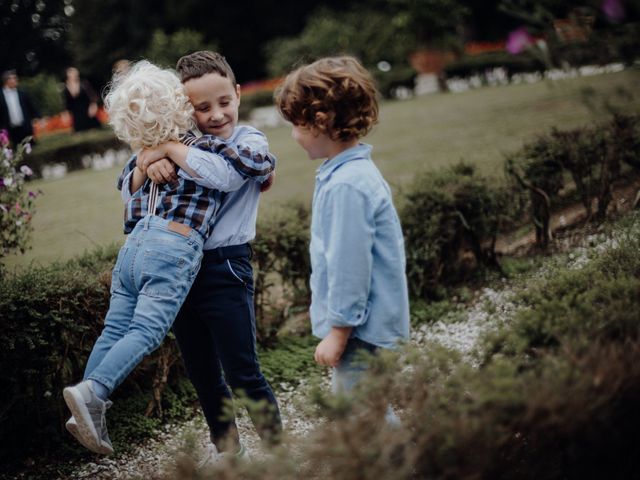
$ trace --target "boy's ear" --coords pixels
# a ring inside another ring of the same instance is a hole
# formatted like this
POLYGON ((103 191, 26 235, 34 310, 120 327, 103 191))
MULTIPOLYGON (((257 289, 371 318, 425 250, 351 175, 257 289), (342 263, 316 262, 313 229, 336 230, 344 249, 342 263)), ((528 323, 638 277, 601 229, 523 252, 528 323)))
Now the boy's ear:
POLYGON ((241 89, 240 84, 236 84, 236 89, 235 87, 236 93, 238 100, 240 100, 241 96, 241 89))

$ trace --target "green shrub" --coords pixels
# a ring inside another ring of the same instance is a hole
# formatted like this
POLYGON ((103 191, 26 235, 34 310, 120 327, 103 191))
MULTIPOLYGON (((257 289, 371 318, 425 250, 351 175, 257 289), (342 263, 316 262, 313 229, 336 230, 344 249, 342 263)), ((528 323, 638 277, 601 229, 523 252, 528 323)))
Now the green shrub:
MULTIPOLYGON (((0 309, 3 313, 2 330, 0 334, 0 381, 4 387, 0 390, 0 435, 4 438, 11 438, 13 442, 4 442, 0 454, 1 462, 23 458, 36 452, 45 456, 60 449, 65 440, 63 425, 69 415, 62 398, 62 387, 79 381, 82 377, 87 358, 101 330, 109 302, 110 272, 116 257, 117 249, 113 246, 83 256, 64 264, 54 264, 48 267, 33 267, 19 274, 7 275, 0 280, 0 309)), ((144 404, 139 415, 162 418, 164 411, 161 394, 168 381, 172 382, 180 370, 178 349, 171 337, 154 354, 146 358, 118 390, 118 395, 144 394, 144 404), (158 382, 165 376, 164 382, 158 382)))
MULTIPOLYGON (((640 299, 640 260, 637 254, 640 244, 637 224, 627 229, 627 234, 615 236, 608 242, 619 246, 612 248, 592 259, 588 265, 580 269, 568 269, 564 267, 555 267, 543 278, 527 287, 515 301, 525 306, 507 326, 488 336, 486 349, 488 357, 497 353, 529 362, 530 358, 549 350, 556 351, 569 345, 582 348, 592 342, 615 343, 640 340, 640 326, 638 322, 638 303, 640 299)), ((632 219, 639 220, 635 214, 632 219)))
POLYGON ((256 108, 274 105, 273 96, 273 91, 265 90, 242 95, 239 111, 239 118, 245 120, 249 119, 251 112, 256 108))
POLYGON ((47 136, 40 139, 29 156, 28 161, 37 176, 41 176, 44 166, 57 163, 64 163, 69 171, 85 168, 81 159, 86 155, 102 154, 111 149, 118 150, 129 148, 114 136, 111 129, 103 128, 70 134, 66 133, 47 136))
POLYGON ((458 60, 447 65, 444 70, 447 77, 467 77, 478 74, 483 75, 485 71, 497 68, 505 68, 509 76, 519 73, 540 72, 546 69, 545 64, 539 59, 531 53, 523 53, 517 56, 504 52, 492 52, 469 56, 465 56, 458 60))
POLYGON ((395 90, 399 87, 405 87, 411 90, 415 87, 415 80, 417 73, 411 66, 397 66, 387 72, 383 72, 377 69, 373 71, 378 89, 385 98, 393 98, 395 90))
MULTIPOLYGON (((393 479, 434 478, 459 479, 483 478, 496 479, 636 478, 640 473, 636 439, 640 421, 637 405, 640 394, 640 327, 636 319, 640 304, 640 262, 638 258, 640 218, 635 214, 605 253, 599 252, 592 265, 560 274, 553 269, 523 293, 522 299, 528 306, 514 322, 505 322, 501 327, 509 340, 518 338, 529 347, 511 352, 501 348, 488 354, 479 369, 463 362, 458 354, 433 344, 421 349, 407 349, 399 355, 381 355, 372 359, 370 374, 351 398, 333 397, 316 390, 311 397, 319 414, 327 419, 305 439, 295 439, 297 455, 292 460, 290 444, 275 452, 273 457, 258 465, 231 461, 215 478, 278 479, 311 478, 368 478, 393 479), (547 331, 556 333, 554 342, 530 342, 530 332, 522 327, 522 322, 554 326, 547 331), (390 402, 398 407, 402 425, 385 429, 383 417, 390 402)), ((178 473, 171 478, 192 478, 178 473)), ((499 348, 504 340, 500 338, 494 345, 499 348)))
POLYGON ((32 77, 20 79, 21 86, 30 93, 35 105, 43 116, 51 116, 59 113, 65 109, 62 97, 62 81, 51 75, 41 73, 32 77))
POLYGON ((259 341, 265 344, 272 340, 286 319, 286 312, 297 306, 308 306, 310 299, 309 277, 311 272, 309 252, 310 211, 300 203, 285 209, 258 224, 256 238, 253 243, 255 269, 254 273, 256 293, 255 298, 255 308, 257 320, 257 333, 259 341))
POLYGON ((558 204, 560 191, 564 186, 564 175, 571 177, 577 195, 585 209, 588 219, 604 220, 612 195, 613 183, 625 170, 623 163, 638 171, 640 167, 640 117, 636 115, 626 115, 616 114, 610 122, 598 126, 562 131, 554 128, 551 132, 526 145, 519 151, 506 157, 505 162, 505 171, 522 190, 530 193, 531 215, 536 227, 536 239, 539 246, 546 247, 550 236, 549 225, 552 208, 558 204), (597 211, 593 212, 594 199, 597 203, 597 211))
POLYGON ((404 193, 404 205, 400 211, 401 222, 403 227, 407 260, 407 271, 410 293, 417 298, 439 298, 441 287, 455 284, 471 276, 481 265, 499 268, 494 249, 497 233, 514 219, 517 205, 511 198, 507 189, 493 184, 487 179, 476 176, 473 166, 461 164, 448 171, 422 174, 404 193))

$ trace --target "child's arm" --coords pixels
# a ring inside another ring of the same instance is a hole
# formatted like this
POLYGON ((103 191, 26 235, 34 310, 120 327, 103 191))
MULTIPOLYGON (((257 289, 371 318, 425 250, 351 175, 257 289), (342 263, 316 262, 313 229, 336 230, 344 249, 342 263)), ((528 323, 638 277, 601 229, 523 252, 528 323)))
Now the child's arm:
MULTIPOLYGON (((182 170, 179 175, 184 176, 185 172, 192 179, 203 186, 223 191, 231 191, 239 189, 249 177, 261 183, 268 179, 275 169, 275 157, 268 153, 268 146, 265 136, 256 130, 265 146, 263 154, 260 148, 256 148, 248 141, 242 144, 233 145, 211 136, 206 135, 200 138, 188 137, 184 140, 186 144, 178 142, 168 142, 152 149, 146 149, 139 155, 143 170, 163 158, 169 158, 177 164, 182 170)), ((250 136, 258 138, 258 134, 250 136)))
POLYGON ((319 209, 318 230, 326 257, 328 286, 327 319, 332 328, 330 334, 321 341, 316 350, 315 359, 319 364, 335 366, 341 357, 352 329, 365 323, 368 317, 368 306, 373 258, 372 250, 374 235, 374 214, 373 207, 365 194, 349 184, 338 184, 326 192, 319 209))
POLYGON ((134 154, 125 165, 117 181, 117 188, 120 190, 123 201, 127 202, 133 193, 134 193, 143 185, 147 178, 146 173, 137 167, 137 158, 134 154))

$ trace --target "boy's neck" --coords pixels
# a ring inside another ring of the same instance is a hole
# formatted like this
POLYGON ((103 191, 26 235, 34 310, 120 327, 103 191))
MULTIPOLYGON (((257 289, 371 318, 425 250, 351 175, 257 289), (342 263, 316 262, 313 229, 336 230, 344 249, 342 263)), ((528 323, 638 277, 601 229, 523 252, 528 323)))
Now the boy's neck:
POLYGON ((341 153, 345 151, 358 145, 360 139, 357 138, 343 142, 341 141, 330 142, 332 143, 328 147, 328 154, 329 152, 328 160, 332 159, 341 153))

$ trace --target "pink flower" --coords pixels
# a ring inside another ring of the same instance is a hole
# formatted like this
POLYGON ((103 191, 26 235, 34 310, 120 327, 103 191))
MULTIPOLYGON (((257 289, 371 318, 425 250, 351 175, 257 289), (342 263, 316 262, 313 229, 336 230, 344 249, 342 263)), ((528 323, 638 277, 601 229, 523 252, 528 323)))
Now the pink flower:
POLYGON ((33 192, 34 191, 30 191, 28 192, 28 196, 29 198, 33 198, 37 197, 37 193, 33 192))
POLYGON ((31 168, 26 165, 22 165, 20 168, 21 173, 27 177, 33 175, 33 172, 31 168))
POLYGON ((623 20, 625 16, 625 11, 621 1, 619 0, 603 0, 601 7, 606 17, 611 21, 617 23, 623 20))
POLYGON ((527 48, 534 43, 534 38, 530 35, 525 27, 519 27, 519 28, 509 33, 506 46, 507 51, 512 54, 519 54, 527 48))
POLYGON ((3 129, 1 130, 0 131, 0 145, 4 147, 8 146, 9 142, 9 139, 7 130, 3 129))

